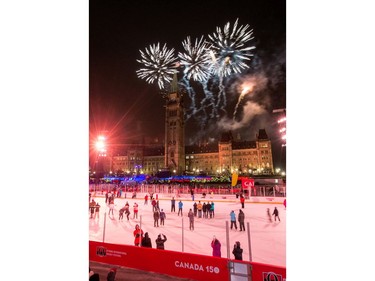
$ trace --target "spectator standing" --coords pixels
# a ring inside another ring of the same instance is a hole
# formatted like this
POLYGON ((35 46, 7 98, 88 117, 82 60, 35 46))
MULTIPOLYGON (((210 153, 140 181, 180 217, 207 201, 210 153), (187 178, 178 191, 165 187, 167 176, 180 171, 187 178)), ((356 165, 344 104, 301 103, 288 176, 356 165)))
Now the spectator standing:
POLYGON ((230 227, 232 230, 234 225, 236 230, 237 230, 236 216, 233 210, 232 210, 230 214, 231 225, 230 227))
POLYGON ((214 236, 212 241, 211 243, 212 251, 212 255, 216 257, 221 257, 221 244, 219 240, 214 236))
POLYGON ((240 230, 241 232, 242 230, 245 231, 245 223, 244 225, 245 215, 244 213, 241 209, 239 210, 238 219, 240 230))
POLYGON ((181 200, 180 200, 178 204, 178 209, 179 207, 178 213, 178 217, 180 214, 180 212, 182 217, 183 204, 181 200))
POLYGON ((194 214, 191 208, 188 213, 189 221, 189 228, 190 230, 194 230, 194 214))
POLYGON ((233 251, 232 252, 235 258, 235 260, 243 260, 242 256, 243 250, 240 246, 240 242, 238 241, 236 241, 234 245, 233 251))
POLYGON ((275 207, 272 215, 276 216, 275 217, 275 221, 276 221, 276 217, 280 222, 279 213, 279 212, 277 208, 275 207))
POLYGON ((171 202, 171 212, 175 212, 175 201, 174 197, 172 197, 171 202))
POLYGON ((164 209, 161 209, 160 214, 160 225, 163 225, 164 227, 164 222, 166 218, 166 215, 164 211, 162 210, 164 209))
POLYGON ((111 268, 108 274, 107 275, 107 281, 115 281, 117 270, 116 268, 111 268))
POLYGON ((152 248, 152 243, 148 233, 147 231, 141 241, 141 247, 147 247, 152 248))
POLYGON ((135 229, 133 233, 133 234, 135 238, 134 242, 135 246, 139 246, 141 242, 141 240, 143 236, 143 230, 141 229, 140 228, 138 224, 135 227, 135 229))
POLYGON ((160 249, 164 250, 165 248, 164 249, 164 244, 167 240, 166 236, 163 234, 159 234, 156 240, 155 239, 156 244, 156 248, 159 249, 160 249), (162 237, 163 235, 163 239, 162 237))

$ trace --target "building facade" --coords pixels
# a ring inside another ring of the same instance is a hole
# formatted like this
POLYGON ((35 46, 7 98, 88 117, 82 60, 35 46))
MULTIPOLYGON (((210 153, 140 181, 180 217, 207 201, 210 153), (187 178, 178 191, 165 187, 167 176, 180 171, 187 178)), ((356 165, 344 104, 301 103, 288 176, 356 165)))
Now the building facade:
POLYGON ((240 174, 273 174, 274 172, 272 153, 272 146, 265 129, 260 129, 252 141, 235 141, 230 131, 222 134, 220 140, 216 143, 197 145, 185 146, 184 118, 183 96, 179 93, 177 83, 177 77, 175 74, 169 93, 165 95, 166 102, 165 109, 165 137, 163 143, 148 143, 129 145, 125 145, 119 148, 116 153, 108 155, 104 165, 106 173, 123 174, 144 174, 155 175, 161 171, 169 171, 171 175, 194 174, 217 175, 219 174, 237 172, 240 174))

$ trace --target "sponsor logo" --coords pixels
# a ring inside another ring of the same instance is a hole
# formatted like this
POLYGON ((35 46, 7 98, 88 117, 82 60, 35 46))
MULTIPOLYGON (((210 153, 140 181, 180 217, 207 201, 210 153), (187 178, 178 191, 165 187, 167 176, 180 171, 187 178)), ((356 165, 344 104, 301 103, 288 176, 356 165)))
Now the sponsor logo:
POLYGON ((202 265, 194 263, 185 262, 179 261, 175 261, 175 266, 178 268, 182 268, 197 271, 201 271, 205 272, 218 274, 220 271, 221 270, 217 267, 211 266, 207 266, 203 267, 202 265))
POLYGON ((100 246, 96 248, 96 254, 99 256, 106 256, 106 248, 104 247, 100 246))
POLYGON ((286 279, 283 279, 281 274, 277 274, 273 272, 263 272, 262 275, 262 280, 265 281, 286 281, 286 279))

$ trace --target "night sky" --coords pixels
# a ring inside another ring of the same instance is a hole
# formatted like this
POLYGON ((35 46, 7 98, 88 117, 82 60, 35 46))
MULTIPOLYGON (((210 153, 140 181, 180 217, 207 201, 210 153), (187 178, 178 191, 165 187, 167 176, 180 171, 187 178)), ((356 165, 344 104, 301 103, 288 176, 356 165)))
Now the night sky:
MULTIPOLYGON (((253 52, 254 56, 249 64, 250 68, 237 75, 233 75, 227 82, 228 105, 227 113, 231 115, 239 94, 233 95, 231 86, 245 77, 251 77, 257 81, 262 80, 263 86, 253 93, 251 100, 264 108, 263 114, 256 114, 239 129, 233 131, 234 136, 240 135, 243 140, 254 140, 256 132, 261 128, 265 128, 273 143, 275 167, 280 166, 285 169, 285 157, 276 123, 278 116, 272 110, 286 107, 286 1, 273 0, 267 1, 229 1, 223 4, 218 1, 89 1, 89 97, 90 139, 102 131, 106 132, 112 144, 129 142, 142 134, 149 137, 164 137, 164 101, 156 84, 149 84, 144 80, 137 77, 136 71, 143 66, 135 60, 142 58, 139 52, 152 44, 160 43, 176 50, 176 54, 183 51, 182 42, 188 35, 193 39, 216 32, 216 27, 223 27, 228 22, 233 23, 238 19, 238 25, 250 25, 254 38, 250 43, 256 47, 253 52)), ((202 130, 198 118, 191 118, 185 123, 186 145, 195 142, 208 135, 215 139, 222 130, 212 124, 202 130)), ((188 95, 184 95, 184 104, 189 105, 188 95)))

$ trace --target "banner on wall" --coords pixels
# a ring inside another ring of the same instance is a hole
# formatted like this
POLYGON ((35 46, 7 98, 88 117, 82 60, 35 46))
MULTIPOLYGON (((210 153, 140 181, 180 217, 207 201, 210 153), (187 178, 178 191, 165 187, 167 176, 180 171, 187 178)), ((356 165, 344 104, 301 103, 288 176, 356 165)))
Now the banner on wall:
POLYGON ((254 179, 248 178, 242 178, 241 180, 242 184, 242 188, 243 190, 247 190, 250 191, 252 187, 253 189, 254 187, 254 179))
MULTIPOLYGON (((163 274, 200 281, 215 280, 229 280, 229 268, 228 263, 233 260, 223 258, 164 250, 149 248, 138 247, 129 245, 122 245, 98 242, 96 241, 89 241, 89 260, 91 261, 115 265, 163 274)), ((237 261, 242 263, 251 265, 251 280, 256 281, 286 281, 286 268, 264 264, 245 261, 237 261)))

